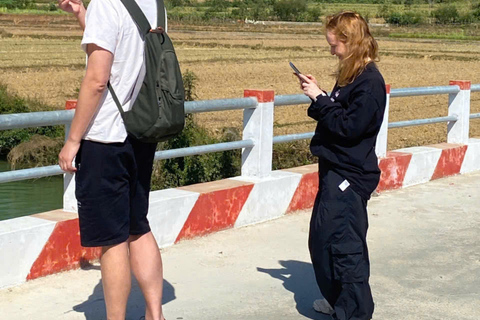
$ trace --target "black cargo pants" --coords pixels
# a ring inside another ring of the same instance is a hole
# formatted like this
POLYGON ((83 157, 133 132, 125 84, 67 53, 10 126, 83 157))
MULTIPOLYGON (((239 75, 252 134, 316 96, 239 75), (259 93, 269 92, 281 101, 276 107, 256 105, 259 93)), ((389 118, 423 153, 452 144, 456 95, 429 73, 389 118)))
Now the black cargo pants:
POLYGON ((317 283, 322 294, 334 309, 333 319, 344 320, 370 320, 374 310, 374 305, 370 287, 368 282, 369 278, 369 261, 366 240, 368 226, 367 209, 366 211, 367 201, 358 195, 350 186, 342 191, 340 186, 345 179, 331 170, 319 170, 319 190, 316 197, 310 224, 309 247, 317 283))

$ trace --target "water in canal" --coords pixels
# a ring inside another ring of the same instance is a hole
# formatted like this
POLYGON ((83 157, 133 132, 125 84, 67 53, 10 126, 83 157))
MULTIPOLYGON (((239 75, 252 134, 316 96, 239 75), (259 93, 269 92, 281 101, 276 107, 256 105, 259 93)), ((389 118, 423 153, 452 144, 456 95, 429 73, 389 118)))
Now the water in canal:
MULTIPOLYGON (((63 188, 63 181, 62 176, 55 176, 46 178, 6 183, 0 185, 0 220, 3 220, 62 208, 63 188)), ((0 159, 0 172, 7 171, 10 169, 8 163, 4 159, 0 159)))

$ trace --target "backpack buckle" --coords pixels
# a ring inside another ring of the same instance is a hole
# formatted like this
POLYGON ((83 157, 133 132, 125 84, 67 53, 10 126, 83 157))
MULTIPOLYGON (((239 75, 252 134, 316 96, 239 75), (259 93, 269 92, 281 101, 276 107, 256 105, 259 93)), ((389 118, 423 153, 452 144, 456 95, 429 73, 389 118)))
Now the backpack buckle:
POLYGON ((154 29, 150 29, 149 32, 154 33, 158 33, 163 34, 165 31, 163 27, 158 27, 154 29))

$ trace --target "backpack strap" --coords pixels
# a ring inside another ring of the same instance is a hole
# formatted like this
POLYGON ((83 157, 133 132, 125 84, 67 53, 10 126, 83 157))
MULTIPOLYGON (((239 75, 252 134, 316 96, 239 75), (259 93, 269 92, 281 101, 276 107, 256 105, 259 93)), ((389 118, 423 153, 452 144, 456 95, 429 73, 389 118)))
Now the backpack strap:
MULTIPOLYGON (((138 5, 135 1, 136 0, 121 0, 121 1, 131 16, 138 28, 142 36, 142 37, 149 33, 151 26, 144 14, 138 5)), ((159 0, 157 1, 162 1, 163 4, 163 0, 159 0)))
MULTIPOLYGON (((136 0, 121 0, 121 1, 131 16, 138 28, 140 33, 143 37, 150 32, 151 26, 148 20, 145 16, 143 12, 135 1, 136 0)), ((157 20, 158 26, 165 28, 165 8, 163 0, 157 0, 157 20)), ((107 86, 118 109, 123 118, 124 114, 124 111, 121 104, 118 99, 117 95, 114 91, 110 81, 108 81, 107 86)))
POLYGON ((165 18, 166 14, 165 9, 164 0, 157 0, 157 25, 162 28, 165 29, 166 23, 165 18))
POLYGON ((109 80, 107 84, 108 89, 111 94, 114 101, 123 119, 124 113, 124 111, 120 102, 119 101, 117 96, 109 80))

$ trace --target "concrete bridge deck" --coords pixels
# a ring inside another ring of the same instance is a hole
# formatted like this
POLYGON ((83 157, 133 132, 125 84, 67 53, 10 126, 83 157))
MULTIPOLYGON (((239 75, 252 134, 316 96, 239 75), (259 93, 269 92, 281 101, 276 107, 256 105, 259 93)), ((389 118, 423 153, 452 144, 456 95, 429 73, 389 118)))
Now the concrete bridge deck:
MULTIPOLYGON (((370 223, 369 240, 372 269, 371 283, 376 305, 375 319, 429 319, 480 320, 480 172, 438 180, 425 184, 385 193, 372 199, 369 205, 370 223)), ((305 211, 246 228, 228 230, 202 238, 183 242, 162 251, 165 271, 164 308, 167 320, 199 320, 207 319, 258 320, 289 319, 328 319, 311 310, 311 302, 320 295, 314 281, 307 246, 309 212, 305 211)), ((13 288, 0 290, 0 319, 105 319, 104 305, 98 264, 85 269, 67 272, 34 280, 13 288)), ((139 319, 143 314, 143 302, 138 286, 133 285, 127 319, 139 319)))

